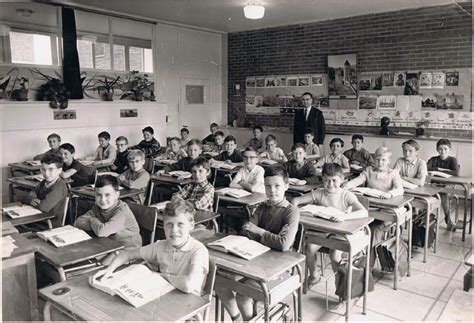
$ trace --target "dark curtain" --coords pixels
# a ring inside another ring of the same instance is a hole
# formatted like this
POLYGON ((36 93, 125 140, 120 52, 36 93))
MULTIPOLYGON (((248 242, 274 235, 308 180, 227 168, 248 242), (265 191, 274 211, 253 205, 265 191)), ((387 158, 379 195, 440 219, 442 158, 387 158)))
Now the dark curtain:
POLYGON ((70 99, 83 99, 82 83, 80 75, 80 68, 77 47, 77 43, 76 26, 74 12, 72 9, 62 7, 62 22, 63 30, 62 34, 63 38, 63 80, 66 87, 71 93, 70 99))

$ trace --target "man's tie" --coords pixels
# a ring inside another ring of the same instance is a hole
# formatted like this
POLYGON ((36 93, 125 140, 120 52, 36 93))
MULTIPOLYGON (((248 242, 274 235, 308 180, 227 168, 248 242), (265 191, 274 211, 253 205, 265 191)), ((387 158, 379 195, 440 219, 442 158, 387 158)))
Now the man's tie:
POLYGON ((305 122, 307 120, 308 116, 308 110, 310 109, 306 108, 304 110, 305 122))

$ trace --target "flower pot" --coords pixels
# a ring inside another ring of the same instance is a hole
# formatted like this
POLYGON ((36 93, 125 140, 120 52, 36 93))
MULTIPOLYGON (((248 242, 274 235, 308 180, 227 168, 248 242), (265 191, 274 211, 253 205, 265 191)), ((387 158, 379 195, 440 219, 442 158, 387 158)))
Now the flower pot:
POLYGON ((106 92, 102 94, 103 100, 106 101, 113 101, 113 93, 111 92, 106 92))
POLYGON ((137 101, 143 101, 143 93, 141 92, 137 92, 135 93, 134 94, 134 100, 137 101))

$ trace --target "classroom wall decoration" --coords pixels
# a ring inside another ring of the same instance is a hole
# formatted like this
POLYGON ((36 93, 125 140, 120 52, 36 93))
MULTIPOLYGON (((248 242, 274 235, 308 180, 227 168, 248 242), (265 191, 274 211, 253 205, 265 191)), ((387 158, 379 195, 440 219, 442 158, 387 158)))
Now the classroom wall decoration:
POLYGON ((418 95, 419 91, 419 81, 420 73, 416 72, 417 73, 406 73, 406 78, 405 83, 404 94, 407 95, 418 95))
POLYGON ((329 98, 357 98, 357 61, 356 54, 346 54, 342 55, 328 55, 328 76, 329 98))

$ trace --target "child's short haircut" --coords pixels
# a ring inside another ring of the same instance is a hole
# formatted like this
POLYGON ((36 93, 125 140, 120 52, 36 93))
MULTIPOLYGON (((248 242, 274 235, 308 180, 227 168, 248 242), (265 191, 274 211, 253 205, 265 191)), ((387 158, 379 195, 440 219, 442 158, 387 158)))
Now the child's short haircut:
POLYGON ((340 165, 336 163, 325 163, 322 168, 322 176, 327 176, 331 177, 335 176, 339 176, 343 177, 343 171, 341 165, 340 165))
POLYGON ((218 136, 220 136, 224 137, 224 133, 221 131, 216 131, 214 134, 214 138, 218 136))
POLYGON ((242 154, 242 155, 246 153, 244 152, 254 152, 258 154, 256 149, 254 147, 250 146, 246 148, 242 154))
POLYGON ((128 144, 128 139, 124 136, 120 136, 116 138, 116 142, 121 141, 125 141, 126 144, 128 144))
POLYGON ((440 147, 438 146, 445 145, 451 148, 451 143, 449 139, 441 138, 443 139, 438 140, 436 146, 437 149, 440 147))
POLYGON ((291 149, 292 153, 293 152, 297 149, 300 148, 304 150, 305 151, 306 151, 305 148, 304 144, 300 143, 297 143, 293 145, 291 149))
POLYGON ((257 125, 253 127, 253 130, 261 130, 259 131, 263 132, 263 127, 259 125, 257 125))
POLYGON ((192 139, 187 143, 187 147, 190 147, 192 145, 197 145, 201 147, 201 141, 198 139, 192 139))
POLYGON ((265 170, 264 177, 281 176, 286 184, 287 182, 288 184, 288 174, 286 170, 283 166, 279 165, 276 165, 268 167, 265 170))
POLYGON ((72 154, 76 153, 75 152, 75 149, 73 145, 68 143, 66 143, 62 144, 59 148, 59 149, 63 149, 68 151, 72 154))
POLYGON ((227 135, 229 136, 225 137, 224 142, 229 142, 233 141, 235 143, 237 142, 235 137, 231 135, 227 135))
POLYGON ((344 147, 344 141, 340 138, 333 138, 330 142, 330 148, 334 143, 339 142, 341 143, 341 147, 344 147))
POLYGON ((136 149, 130 151, 127 157, 127 160, 130 160, 136 158, 134 157, 138 157, 142 159, 143 160, 145 160, 145 155, 143 151, 136 149))
POLYGON ((44 164, 49 165, 54 163, 58 169, 63 167, 63 161, 62 159, 59 155, 55 154, 45 154, 41 159, 41 163, 44 164))
POLYGON ((420 147, 418 143, 416 143, 418 142, 412 139, 411 139, 409 140, 408 140, 402 143, 402 147, 404 147, 406 145, 412 146, 417 151, 418 151, 420 147))
POLYGON ((59 134, 53 133, 49 135, 48 134, 47 140, 54 138, 55 138, 60 142, 61 140, 61 136, 60 138, 59 134))
POLYGON ((110 175, 101 175, 103 176, 98 176, 95 184, 95 188, 99 188, 107 186, 107 185, 111 185, 114 189, 115 191, 119 191, 119 182, 117 177, 110 175))
POLYGON ((313 135, 314 137, 314 130, 311 128, 306 128, 304 131, 304 135, 309 134, 313 135))
POLYGON ((210 171, 210 164, 208 160, 206 158, 202 157, 199 157, 194 160, 193 160, 191 164, 191 168, 196 167, 202 167, 207 170, 210 171))
POLYGON ((186 128, 182 128, 180 131, 180 133, 185 133, 189 134, 189 130, 186 128))
POLYGON ((194 206, 190 201, 177 197, 178 198, 172 198, 172 200, 166 204, 166 206, 164 210, 164 216, 167 217, 174 217, 178 216, 182 214, 186 216, 186 217, 190 222, 194 222, 194 218, 196 211, 196 210, 194 206))
POLYGON ((211 128, 218 127, 218 124, 216 123, 211 123, 210 126, 211 128))
POLYGON ((108 141, 109 141, 111 137, 109 133, 106 131, 102 131, 104 132, 100 132, 98 135, 99 140, 101 138, 102 138, 108 141))
POLYGON ((148 126, 144 128, 143 127, 142 132, 148 132, 152 134, 153 136, 154 132, 154 131, 152 127, 150 126, 148 126))
POLYGON ((389 148, 387 147, 380 147, 376 149, 374 155, 377 156, 382 156, 386 154, 389 156, 387 157, 391 157, 391 153, 392 154, 389 148))
POLYGON ((364 139, 363 136, 359 134, 354 134, 352 137, 352 141, 357 140, 361 140, 363 143, 364 139))
POLYGON ((267 143, 274 141, 276 141, 276 137, 274 135, 270 134, 266 136, 265 141, 267 143))
POLYGON ((170 144, 172 141, 175 141, 179 143, 181 142, 181 139, 177 137, 171 137, 169 140, 170 144))
POLYGON ((301 96, 302 97, 306 95, 309 95, 312 99, 313 97, 312 93, 308 92, 304 92, 301 96))

